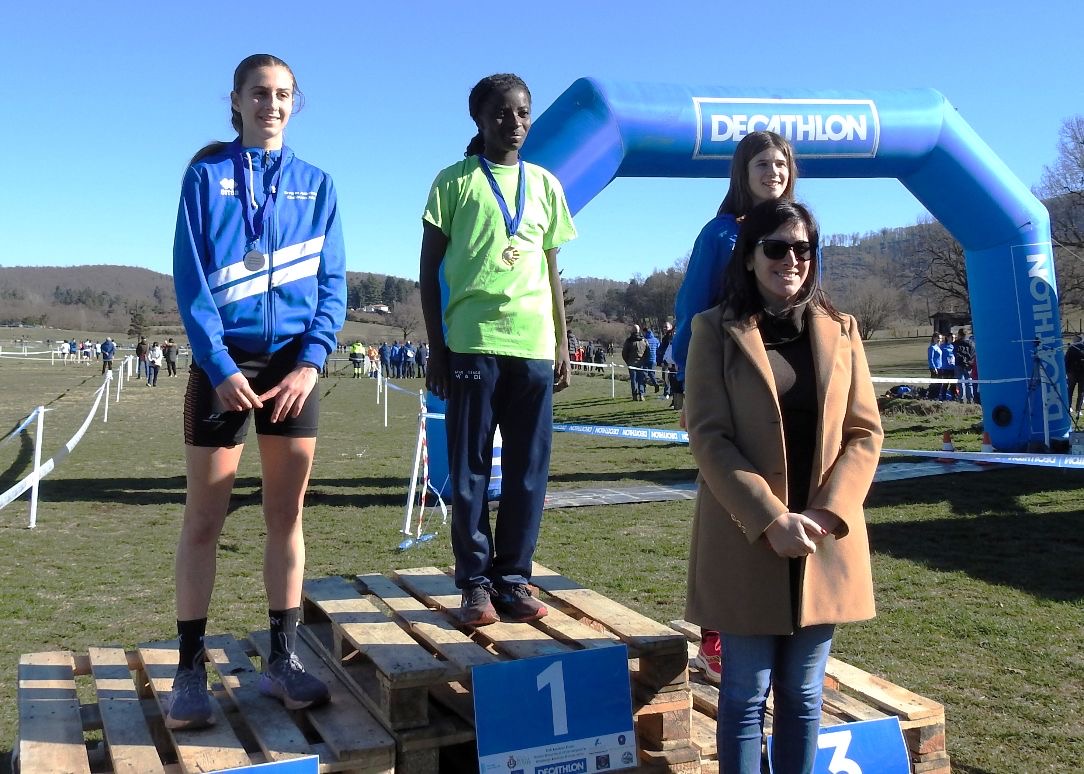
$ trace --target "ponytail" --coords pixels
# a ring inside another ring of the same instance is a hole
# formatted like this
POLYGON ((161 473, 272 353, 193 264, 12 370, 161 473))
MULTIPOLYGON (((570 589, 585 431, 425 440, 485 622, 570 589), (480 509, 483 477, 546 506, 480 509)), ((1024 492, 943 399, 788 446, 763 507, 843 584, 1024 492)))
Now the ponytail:
POLYGON ((485 147, 484 140, 480 132, 471 139, 465 151, 464 155, 467 157, 483 154, 485 147))
POLYGON ((191 166, 204 159, 220 153, 226 149, 231 143, 223 141, 212 141, 197 151, 188 163, 191 166))

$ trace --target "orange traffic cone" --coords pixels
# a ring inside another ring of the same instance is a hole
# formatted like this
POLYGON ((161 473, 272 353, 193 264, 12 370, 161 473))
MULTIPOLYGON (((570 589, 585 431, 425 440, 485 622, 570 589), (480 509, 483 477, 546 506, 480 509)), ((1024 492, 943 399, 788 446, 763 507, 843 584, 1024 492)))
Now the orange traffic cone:
MULTIPOLYGON (((993 453, 994 449, 988 432, 983 432, 980 452, 984 453, 993 453)), ((977 464, 984 465, 988 465, 993 463, 981 459, 977 464)))
MULTIPOLYGON (((956 450, 952 439, 952 435, 950 431, 943 432, 942 452, 955 452, 956 450)), ((937 458, 936 461, 947 464, 955 463, 955 460, 951 458, 937 458)))

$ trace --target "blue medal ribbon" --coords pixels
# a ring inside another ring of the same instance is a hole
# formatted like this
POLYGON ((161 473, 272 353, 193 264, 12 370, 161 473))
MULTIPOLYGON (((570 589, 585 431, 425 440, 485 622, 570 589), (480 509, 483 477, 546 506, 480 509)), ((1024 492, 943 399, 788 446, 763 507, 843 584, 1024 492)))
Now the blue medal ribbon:
POLYGON ((266 196, 263 207, 258 207, 258 217, 254 217, 247 185, 246 166, 243 158, 244 152, 240 142, 235 140, 233 151, 235 170, 235 178, 241 201, 241 208, 246 230, 246 250, 253 250, 259 242, 276 203, 287 152, 287 148, 284 144, 280 150, 278 167, 272 179, 270 192, 266 196))
POLYGON ((477 156, 481 168, 487 179, 502 213, 506 227, 509 240, 515 235, 523 217, 525 205, 525 188, 526 190, 524 163, 521 159, 518 163, 518 178, 516 210, 515 217, 510 213, 505 199, 491 171, 487 162, 481 154, 477 156))

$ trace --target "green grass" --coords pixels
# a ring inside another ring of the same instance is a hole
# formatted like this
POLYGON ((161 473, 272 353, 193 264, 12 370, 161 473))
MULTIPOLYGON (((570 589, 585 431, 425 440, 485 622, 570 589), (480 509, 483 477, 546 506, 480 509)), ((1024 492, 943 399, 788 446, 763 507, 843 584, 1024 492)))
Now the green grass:
MULTIPOLYGON (((960 772, 1063 772, 1075 770, 1084 756, 1084 659, 1079 646, 1084 623, 1084 518, 1080 511, 1084 480, 1076 472, 1021 468, 877 484, 868 508, 879 613, 873 621, 841 627, 834 647, 838 657, 947 705, 949 751, 960 772)), ((185 489, 180 421, 185 378, 161 378, 157 389, 132 381, 104 423, 97 419, 74 451, 42 485, 37 528, 29 531, 26 496, 0 512, 0 622, 0 755, 8 755, 16 733, 15 669, 21 653, 114 644, 126 647, 174 636, 172 565, 185 489)), ((309 577, 452 563, 446 529, 436 540, 397 554, 418 406, 413 396, 392 393, 387 430, 372 381, 334 378, 320 382, 323 417, 314 473, 305 513, 309 577)), ((682 616, 692 503, 684 501, 547 511, 536 559, 663 622, 682 616)), ((241 635, 266 623, 260 568, 264 531, 260 512, 258 455, 246 450, 220 551, 210 630, 241 635)), ((695 470, 686 446, 628 443, 589 436, 557 434, 551 476, 553 490, 604 484, 692 480, 695 470)), ((99 378, 96 369, 0 360, 0 436, 5 434, 38 403, 46 404, 44 456, 52 455, 81 423, 99 378)), ((632 403, 620 382, 612 401, 608 379, 583 377, 556 399, 559 420, 674 427, 678 417, 660 400, 632 403)), ((916 400, 887 406, 888 446, 939 449, 942 430, 952 429, 960 446, 978 449, 978 411, 957 406, 932 406, 928 415, 913 412, 916 400)), ((0 492, 30 469, 32 448, 26 436, 0 447, 0 492)), ((873 347, 883 371, 913 360, 914 341, 873 347)))

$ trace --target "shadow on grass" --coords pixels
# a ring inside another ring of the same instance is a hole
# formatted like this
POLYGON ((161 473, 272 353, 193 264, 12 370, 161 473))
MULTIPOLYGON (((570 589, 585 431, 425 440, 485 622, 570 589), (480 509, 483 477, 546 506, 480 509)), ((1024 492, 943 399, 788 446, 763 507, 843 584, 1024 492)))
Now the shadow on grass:
MULTIPOLYGON (((84 502, 120 504, 142 506, 183 505, 185 500, 186 476, 164 476, 159 478, 137 477, 46 479, 41 484, 41 498, 53 503, 63 502, 76 503, 84 502)), ((370 506, 401 505, 405 500, 408 481, 403 477, 311 478, 305 501, 309 505, 356 508, 370 506), (383 491, 401 489, 387 494, 383 491), (358 490, 378 490, 370 492, 358 490)), ((262 496, 262 481, 258 476, 238 477, 235 482, 230 501, 230 512, 242 507, 260 503, 262 496)))
POLYGON ((904 481, 875 485, 867 504, 872 508, 912 507, 934 503, 949 503, 953 515, 947 518, 919 518, 904 521, 874 522, 869 527, 871 546, 875 552, 917 562, 942 572, 963 572, 984 582, 1013 587, 1036 597, 1055 601, 1076 602, 1084 599, 1084 514, 1073 504, 1083 484, 1078 476, 1065 476, 1063 471, 999 470, 984 474, 939 479, 936 486, 917 487, 904 481), (1055 503, 1072 506, 1064 510, 1050 509, 1038 514, 1022 499, 1028 496, 1042 496, 1055 503))

